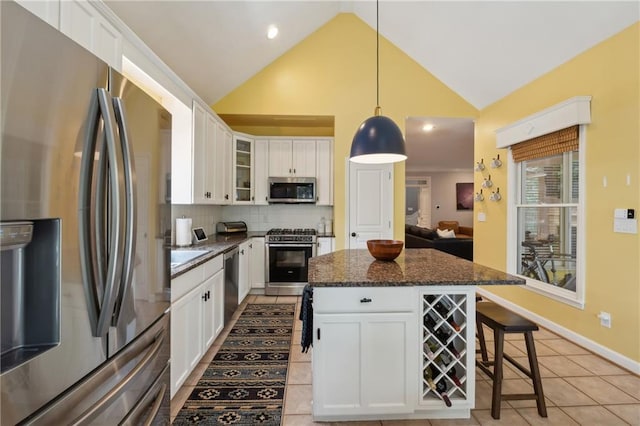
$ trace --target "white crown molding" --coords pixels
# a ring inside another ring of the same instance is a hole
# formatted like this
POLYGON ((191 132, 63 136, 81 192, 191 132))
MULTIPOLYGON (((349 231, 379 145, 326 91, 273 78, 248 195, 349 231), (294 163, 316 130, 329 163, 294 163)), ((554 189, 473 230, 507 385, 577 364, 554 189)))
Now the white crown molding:
POLYGON ((496 130, 496 148, 505 148, 517 143, 553 132, 559 130, 576 125, 587 124, 591 123, 590 104, 591 96, 576 96, 539 112, 496 130))

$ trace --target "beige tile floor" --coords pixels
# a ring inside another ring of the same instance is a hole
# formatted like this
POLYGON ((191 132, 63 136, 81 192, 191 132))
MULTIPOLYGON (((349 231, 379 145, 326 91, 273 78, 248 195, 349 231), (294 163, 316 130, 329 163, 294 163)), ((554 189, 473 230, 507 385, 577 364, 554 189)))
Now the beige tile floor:
MULTIPOLYGON (((533 400, 523 401, 503 401, 500 420, 493 419, 490 414, 491 402, 491 380, 477 369, 476 376, 476 401, 469 420, 436 420, 345 422, 341 424, 363 426, 494 425, 580 425, 591 426, 640 425, 640 378, 594 354, 546 330, 541 330, 534 333, 548 414, 547 418, 539 417, 533 400)), ((311 353, 301 354, 301 322, 297 320, 300 307, 300 297, 274 297, 250 295, 218 338, 182 387, 176 394, 171 403, 171 418, 174 418, 247 303, 296 303, 296 316, 287 381, 283 417, 283 426, 326 425, 330 423, 314 423, 311 416, 311 353)), ((532 392, 530 381, 517 369, 506 362, 504 376, 503 393, 532 392)), ((505 350, 526 366, 526 354, 523 338, 519 335, 506 335, 505 350)), ((492 348, 492 333, 487 330, 488 348, 492 348)))

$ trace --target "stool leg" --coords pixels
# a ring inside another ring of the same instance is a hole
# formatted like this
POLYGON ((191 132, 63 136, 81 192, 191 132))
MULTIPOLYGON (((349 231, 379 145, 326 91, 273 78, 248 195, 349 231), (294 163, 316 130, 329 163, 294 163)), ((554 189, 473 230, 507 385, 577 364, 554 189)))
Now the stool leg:
POLYGON ((487 363, 488 361, 488 357, 485 340, 483 326, 481 322, 477 320, 476 319, 477 333, 479 342, 480 350, 481 355, 483 363, 487 363))
POLYGON ((546 405, 545 402, 539 368, 537 360, 537 356, 532 332, 530 331, 525 332, 525 338, 529 362, 530 370, 533 382, 534 392, 537 398, 536 400, 538 412, 541 417, 547 417, 546 405))
POLYGON ((494 356, 494 362, 492 402, 491 414, 494 419, 500 419, 501 399, 501 392, 503 373, 503 359, 504 337, 504 332, 499 329, 494 329, 494 345, 495 349, 494 356))

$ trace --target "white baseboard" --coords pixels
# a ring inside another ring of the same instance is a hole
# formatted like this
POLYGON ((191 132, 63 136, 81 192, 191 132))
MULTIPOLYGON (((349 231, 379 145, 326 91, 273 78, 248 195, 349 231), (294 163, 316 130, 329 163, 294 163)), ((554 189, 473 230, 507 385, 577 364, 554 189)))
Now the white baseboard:
POLYGON ((479 288, 475 288, 477 293, 511 310, 578 345, 583 347, 629 371, 634 373, 640 375, 640 363, 608 348, 575 332, 557 324, 541 316, 523 308, 515 304, 488 291, 479 288))

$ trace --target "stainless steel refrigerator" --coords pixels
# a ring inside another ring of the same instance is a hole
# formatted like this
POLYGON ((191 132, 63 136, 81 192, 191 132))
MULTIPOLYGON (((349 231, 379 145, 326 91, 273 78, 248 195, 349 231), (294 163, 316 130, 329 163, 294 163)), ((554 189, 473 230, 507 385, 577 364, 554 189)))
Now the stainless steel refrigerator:
POLYGON ((162 106, 113 69, 14 2, 1 1, 1 41, 0 250, 0 343, 0 418, 2 424, 169 424, 169 277, 166 240, 171 228, 169 193, 171 116, 162 106))

